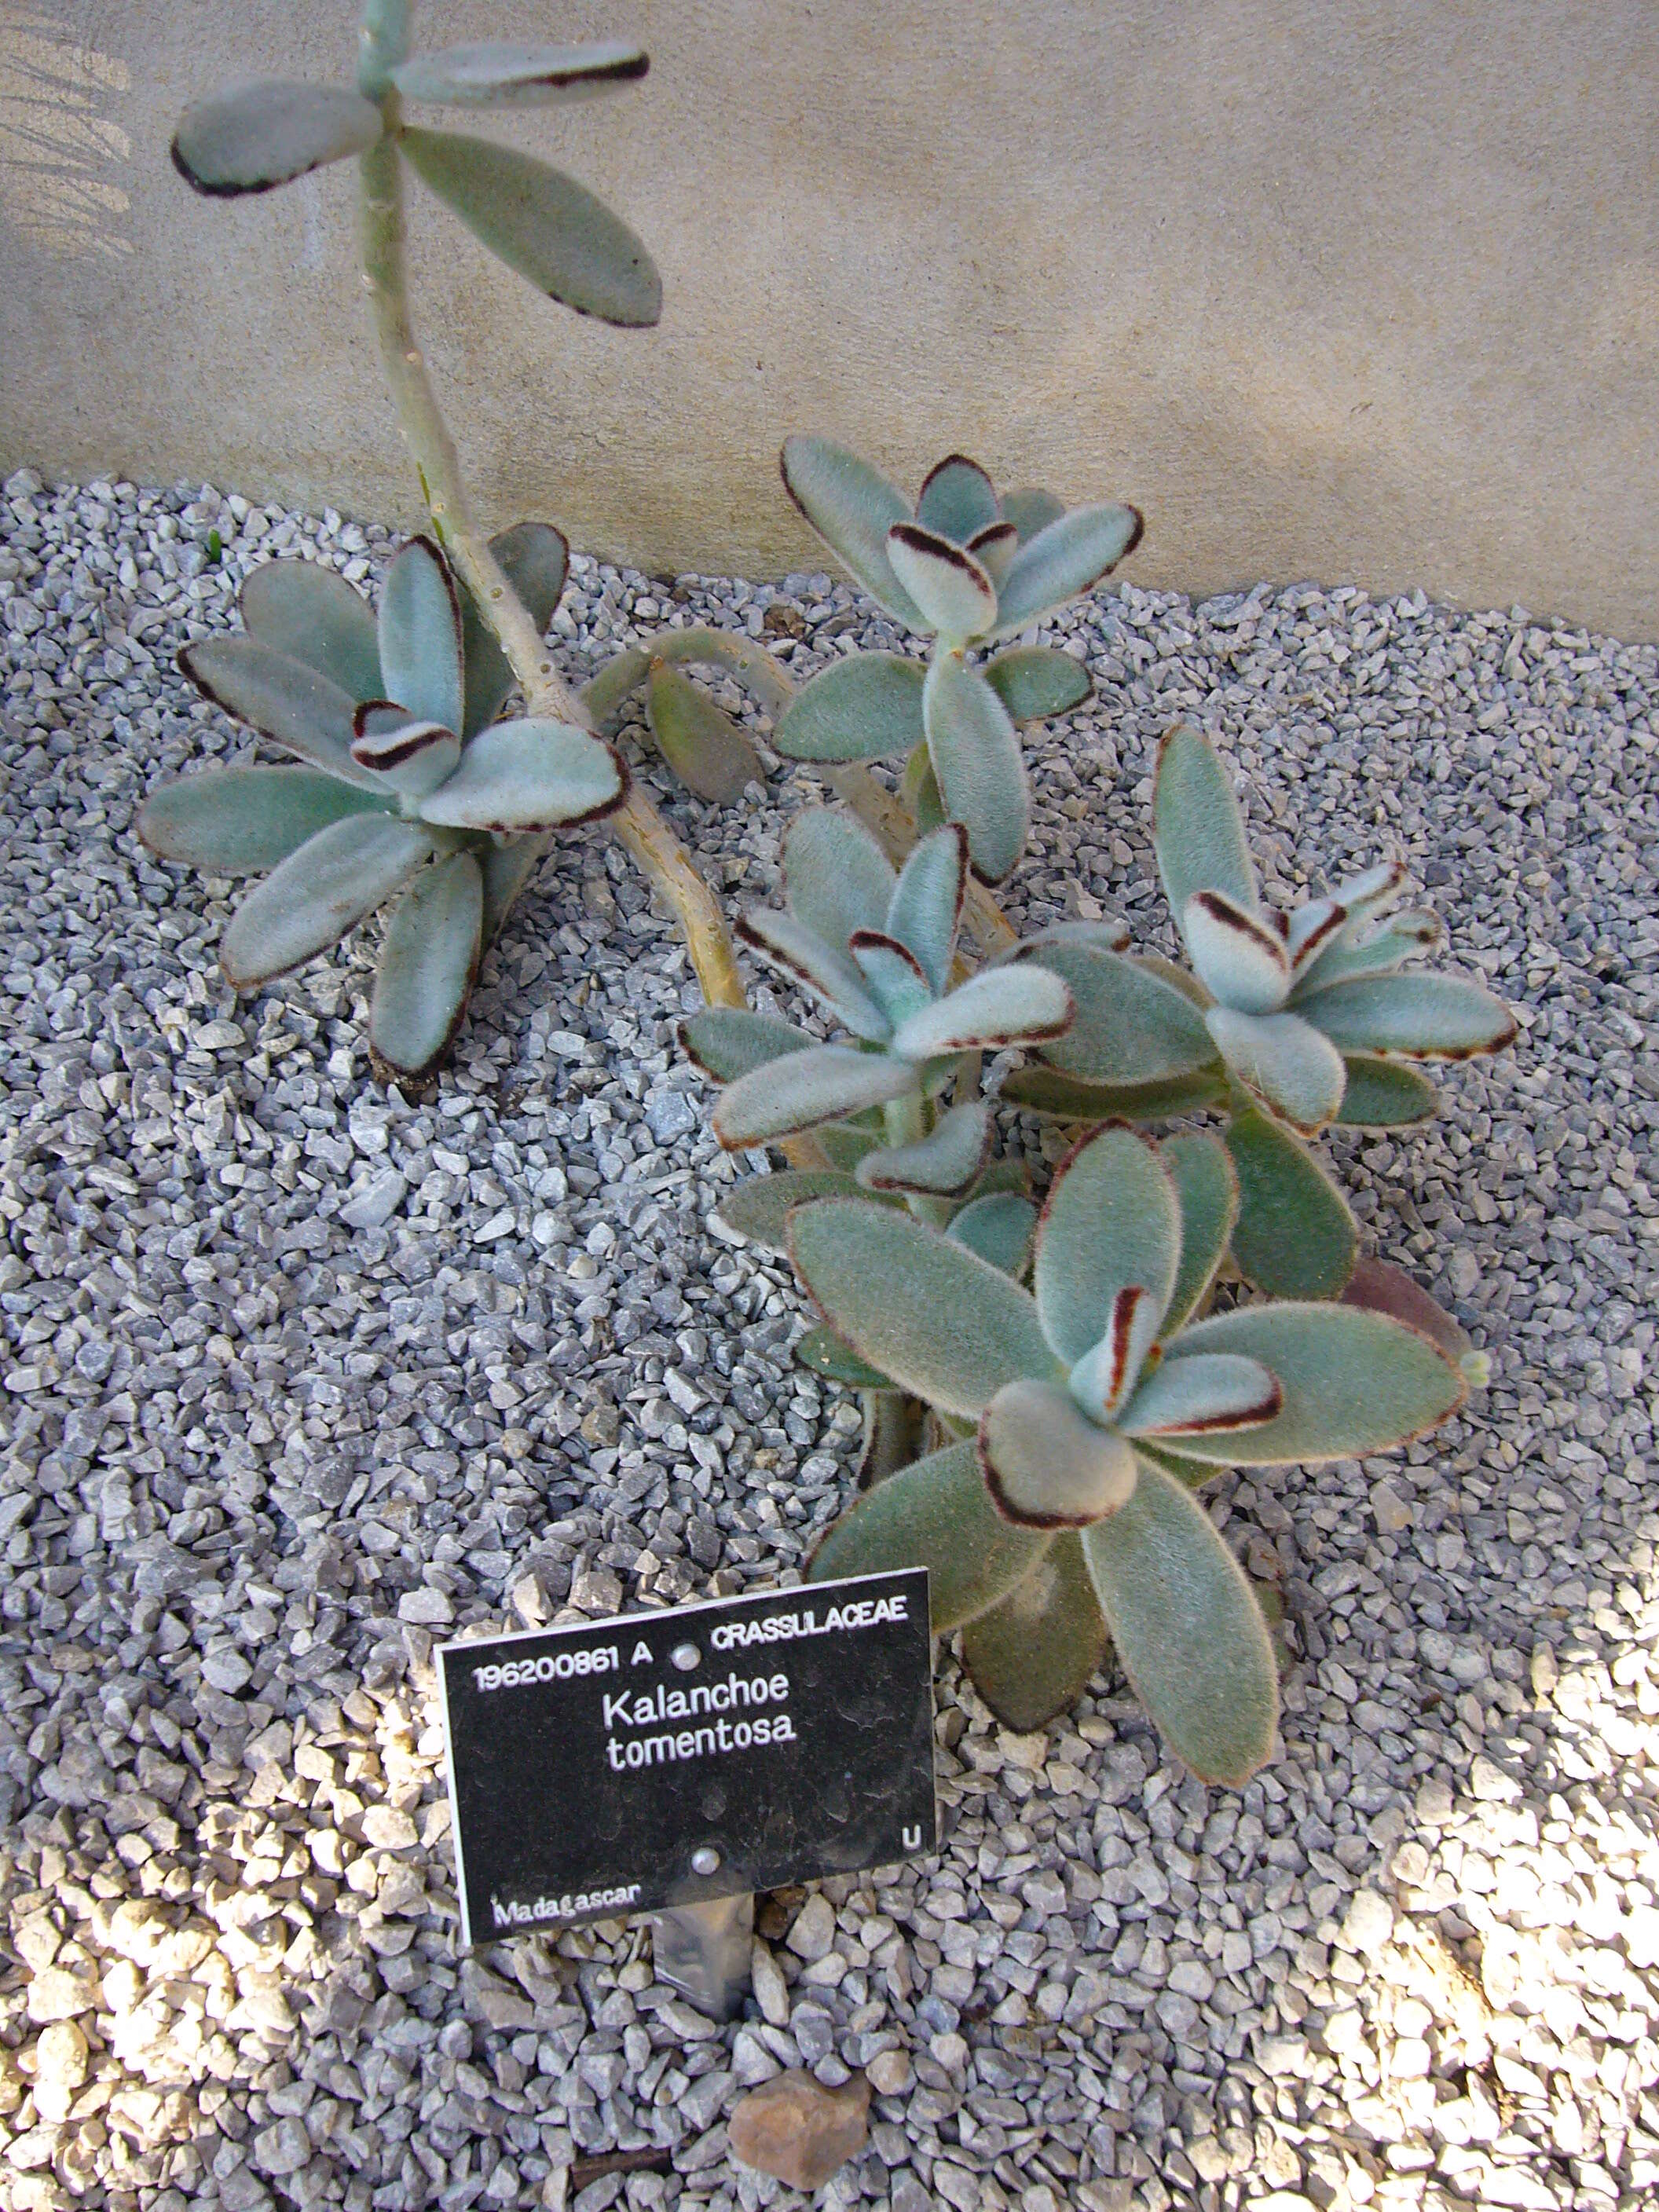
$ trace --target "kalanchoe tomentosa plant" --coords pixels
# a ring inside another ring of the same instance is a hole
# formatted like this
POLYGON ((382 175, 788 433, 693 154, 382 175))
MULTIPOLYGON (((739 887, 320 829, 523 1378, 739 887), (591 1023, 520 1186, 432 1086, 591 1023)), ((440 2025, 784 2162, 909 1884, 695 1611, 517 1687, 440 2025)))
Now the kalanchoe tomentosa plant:
POLYGON ((1016 724, 1070 709, 1089 695, 1088 676, 1071 656, 1045 647, 1006 650, 979 667, 969 653, 1017 635, 1098 581, 1140 538, 1142 519, 1133 507, 1099 503, 1067 511, 1046 490, 997 493, 982 468, 958 453, 937 465, 925 481, 915 509, 878 471, 828 439, 795 435, 782 448, 783 482, 802 513, 865 590, 912 634, 933 641, 928 665, 890 653, 853 655, 806 684, 777 723, 774 744, 787 758, 847 763, 898 754, 907 757, 906 795, 922 829, 944 818, 964 825, 974 873, 988 884, 1006 877, 1024 849, 1030 798, 1016 724))
POLYGON ((817 1579, 926 1563, 935 1632, 964 1626, 963 1655, 986 1702, 1012 1727, 1038 1727, 1081 1692, 1112 1643, 1130 1682, 1172 1750, 1203 1779, 1239 1784, 1270 1756, 1277 1718, 1276 1669, 1268 1634, 1249 1584, 1194 1492, 1218 1469, 1374 1454, 1440 1423, 1463 1401, 1462 1374, 1425 1335, 1377 1312, 1328 1303, 1252 1304, 1194 1322, 1225 1250, 1237 1200, 1228 1156, 1213 1138, 1192 1134, 1160 1147, 1120 1124, 1086 1139, 1057 1172, 1036 1233, 1033 1291, 927 1224, 854 1197, 803 1203, 790 1218, 790 1247, 796 1267, 836 1335, 891 1381, 924 1399, 962 1437, 877 1485, 830 1530, 811 1564, 817 1579))
POLYGON ((807 809, 789 827, 782 858, 787 909, 752 913, 738 931, 767 962, 814 995, 859 1042, 823 1044, 790 1024, 741 1010, 710 1009, 684 1025, 686 1049, 726 1085, 714 1113, 714 1132, 728 1148, 751 1147, 880 1108, 891 1146, 858 1170, 871 1187, 928 1196, 960 1195, 981 1172, 991 1139, 990 1108, 978 1099, 960 1103, 935 1120, 933 1101, 955 1077, 963 1055, 1054 1038, 1072 1019, 1071 996, 1063 981, 1034 962, 986 970, 952 988, 951 973, 967 871, 966 837, 959 825, 945 824, 921 840, 897 872, 871 836, 852 820, 830 809, 807 809))
MULTIPOLYGON (((138 834, 159 856, 228 875, 274 870, 237 911, 222 943, 222 965, 237 988, 250 988, 322 951, 398 891, 403 895, 388 926, 372 1002, 371 1046, 386 1073, 418 1081, 441 1059, 463 1018, 481 956, 544 849, 544 831, 611 811, 627 791, 626 771, 611 747, 586 731, 544 716, 495 720, 512 681, 506 660, 434 544, 419 537, 404 547, 386 571, 379 617, 335 571, 301 559, 267 562, 249 574, 240 599, 246 635, 204 638, 183 649, 179 665, 202 693, 306 765, 214 769, 165 787, 142 810, 138 834)), ((540 628, 550 619, 565 580, 566 546, 547 526, 523 526, 493 540, 493 551, 540 628)))
POLYGON ((1070 1119, 1155 1118, 1207 1106, 1231 1113, 1226 1138, 1243 1194, 1232 1254, 1247 1278, 1279 1296, 1336 1297, 1352 1273, 1358 1243, 1352 1212, 1304 1142, 1331 1124, 1390 1128, 1432 1117, 1436 1090, 1413 1061, 1463 1059, 1499 1049, 1513 1039, 1516 1023, 1503 1003, 1474 981, 1402 969, 1438 940, 1438 920, 1423 909, 1389 914, 1403 893, 1404 869, 1386 862, 1284 915, 1264 908, 1246 842, 1243 817, 1222 761, 1200 732, 1179 727, 1164 741, 1154 781, 1153 838, 1162 881, 1195 975, 1099 947, 1068 947, 1043 956, 1072 985, 1079 1013, 1071 1031, 1043 1053, 1051 1068, 1016 1073, 1006 1089, 1010 1098, 1070 1119))

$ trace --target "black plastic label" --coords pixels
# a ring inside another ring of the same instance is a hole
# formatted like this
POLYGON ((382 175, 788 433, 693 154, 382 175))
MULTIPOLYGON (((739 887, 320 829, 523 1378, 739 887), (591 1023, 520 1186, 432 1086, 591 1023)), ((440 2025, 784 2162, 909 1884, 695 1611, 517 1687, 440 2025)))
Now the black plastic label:
POLYGON ((436 1652, 444 1697, 464 1943, 476 1945, 528 1929, 631 1914, 894 1863, 936 1850, 927 1576, 917 1569, 447 1646, 436 1652))

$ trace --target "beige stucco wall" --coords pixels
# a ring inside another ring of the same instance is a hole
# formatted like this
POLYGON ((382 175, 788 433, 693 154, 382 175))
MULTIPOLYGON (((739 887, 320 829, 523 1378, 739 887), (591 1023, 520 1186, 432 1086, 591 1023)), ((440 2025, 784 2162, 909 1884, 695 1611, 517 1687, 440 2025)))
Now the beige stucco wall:
MULTIPOLYGON (((775 574, 815 556, 776 484, 775 450, 791 428, 834 432, 912 483, 932 458, 961 445, 1006 479, 1045 479, 1070 497, 1127 495, 1149 516, 1133 577, 1208 592, 1263 576, 1425 588, 1468 605, 1522 603, 1639 638, 1659 635, 1659 10, 1644 0, 634 0, 623 6, 436 0, 422 11, 428 40, 639 32, 654 58, 647 84, 620 98, 485 125, 570 167, 636 223, 663 270, 668 303, 657 331, 611 332, 533 296, 428 202, 416 210, 420 314, 464 454, 491 516, 545 513, 583 544, 646 564, 775 574)), ((347 0, 0 0, 0 462, 213 481, 248 493, 408 515, 410 488, 371 356, 352 264, 349 167, 234 205, 194 198, 167 166, 171 121, 185 100, 238 75, 343 76, 354 46, 347 0)))

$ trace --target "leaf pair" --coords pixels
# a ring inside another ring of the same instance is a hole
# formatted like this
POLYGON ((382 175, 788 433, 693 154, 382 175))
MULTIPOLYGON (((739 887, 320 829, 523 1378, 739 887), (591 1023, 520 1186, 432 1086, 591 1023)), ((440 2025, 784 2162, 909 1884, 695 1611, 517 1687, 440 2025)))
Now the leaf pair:
POLYGON ((956 1420, 975 1420, 978 1435, 890 1478, 861 1500, 823 1541, 811 1571, 823 1577, 923 1562, 932 1572, 937 1631, 1008 1610, 976 1641, 989 1666, 1010 1646, 1015 1623, 1067 1647, 1038 1662, 1044 1682, 1074 1695, 1109 1632, 1138 1693, 1175 1751, 1205 1778, 1240 1782, 1269 1754, 1277 1711, 1273 1663, 1264 1625, 1238 1566, 1190 1492, 1212 1465, 1267 1465, 1386 1449, 1444 1419, 1463 1399, 1462 1376, 1435 1344, 1392 1317, 1349 1305, 1266 1304, 1189 1322, 1224 1252, 1237 1201, 1227 1157, 1212 1139, 1180 1139, 1164 1152, 1121 1127, 1086 1140, 1058 1173, 1036 1232, 1031 1293, 945 1235, 865 1200, 816 1200, 792 1215, 790 1243, 796 1267, 836 1337, 871 1367, 956 1420))
MULTIPOLYGON (((579 311, 622 326, 653 325, 661 315, 661 281, 644 246, 629 228, 574 179, 538 159, 473 137, 398 125, 391 131, 398 149, 424 182, 492 252, 540 290, 579 311)), ((197 191, 218 198, 266 191, 325 164, 376 148, 388 130, 382 106, 360 91, 277 81, 240 86, 187 108, 172 144, 173 165, 197 191)), ((402 100, 419 104, 519 107, 586 98, 635 82, 647 71, 647 56, 631 43, 608 40, 583 48, 484 43, 413 58, 392 70, 391 89, 402 100)))

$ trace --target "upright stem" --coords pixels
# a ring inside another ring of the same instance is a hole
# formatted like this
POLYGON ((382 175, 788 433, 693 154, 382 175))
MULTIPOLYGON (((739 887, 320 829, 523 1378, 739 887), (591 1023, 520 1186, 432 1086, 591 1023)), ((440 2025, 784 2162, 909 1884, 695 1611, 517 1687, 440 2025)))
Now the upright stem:
MULTIPOLYGON (((361 158, 360 223, 362 275, 387 381, 436 534, 501 646, 524 694, 529 714, 591 727, 589 713, 559 674, 541 637, 473 518, 454 447, 436 400, 409 312, 401 162, 393 137, 400 110, 386 72, 400 57, 398 40, 407 38, 407 10, 399 0, 372 0, 366 10, 360 79, 380 98, 388 133, 361 158)), ((607 824, 679 922, 706 1000, 740 1007, 746 1000, 720 907, 690 857, 636 782, 607 824)))

